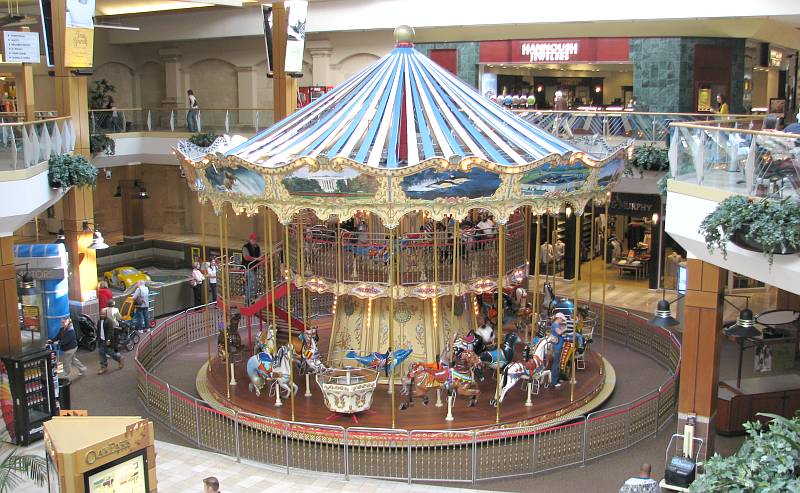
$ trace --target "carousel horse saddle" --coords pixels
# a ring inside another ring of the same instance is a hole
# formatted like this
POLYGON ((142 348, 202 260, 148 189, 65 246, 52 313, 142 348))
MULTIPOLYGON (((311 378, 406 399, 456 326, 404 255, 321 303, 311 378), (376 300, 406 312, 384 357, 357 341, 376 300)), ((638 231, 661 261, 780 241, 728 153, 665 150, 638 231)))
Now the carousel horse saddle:
POLYGON ((470 383, 474 381, 474 378, 469 374, 460 372, 454 369, 448 372, 449 376, 448 380, 455 382, 456 381, 466 383, 470 383))

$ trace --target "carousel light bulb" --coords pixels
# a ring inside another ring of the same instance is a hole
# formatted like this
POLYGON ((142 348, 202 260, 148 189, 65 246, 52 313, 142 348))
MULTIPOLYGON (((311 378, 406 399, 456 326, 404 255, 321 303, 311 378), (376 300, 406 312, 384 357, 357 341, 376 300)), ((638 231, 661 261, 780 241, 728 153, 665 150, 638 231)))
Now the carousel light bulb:
POLYGON ((567 218, 570 218, 572 214, 572 208, 569 206, 567 206, 565 210, 565 214, 567 218))
POLYGON ((654 212, 651 219, 652 219, 653 224, 658 224, 659 218, 659 214, 656 212, 654 212))

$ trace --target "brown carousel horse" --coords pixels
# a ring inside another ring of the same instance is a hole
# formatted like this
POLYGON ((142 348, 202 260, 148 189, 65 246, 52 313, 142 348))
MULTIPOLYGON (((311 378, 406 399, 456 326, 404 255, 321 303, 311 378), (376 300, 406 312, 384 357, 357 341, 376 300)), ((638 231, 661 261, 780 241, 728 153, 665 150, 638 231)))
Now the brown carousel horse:
POLYGON ((401 392, 409 397, 407 401, 400 405, 401 411, 411 406, 414 397, 421 398, 424 406, 429 402, 427 395, 430 389, 444 389, 449 393, 455 392, 459 396, 470 397, 467 408, 476 406, 480 392, 476 380, 476 372, 479 373, 482 363, 479 357, 473 351, 465 350, 459 354, 457 364, 453 367, 439 366, 423 363, 412 364, 407 375, 407 380, 401 392))
POLYGON ((234 313, 231 317, 227 329, 218 331, 218 354, 221 359, 226 359, 225 348, 225 340, 227 336, 228 352, 232 354, 237 353, 243 350, 243 346, 240 335, 238 330, 240 325, 241 315, 240 313, 234 313))

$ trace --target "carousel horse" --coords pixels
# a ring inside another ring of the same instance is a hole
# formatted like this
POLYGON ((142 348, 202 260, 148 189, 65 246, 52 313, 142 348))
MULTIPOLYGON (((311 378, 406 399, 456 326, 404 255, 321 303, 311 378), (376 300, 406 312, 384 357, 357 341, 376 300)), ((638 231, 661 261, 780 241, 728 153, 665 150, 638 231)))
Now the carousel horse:
POLYGON ((498 403, 502 403, 504 398, 508 391, 516 385, 520 379, 531 380, 537 380, 541 387, 546 379, 549 383, 550 375, 549 365, 547 365, 547 353, 550 349, 550 344, 546 338, 540 338, 536 344, 531 355, 531 344, 527 345, 523 353, 523 362, 514 361, 508 364, 503 370, 503 374, 500 393, 498 398, 491 398, 490 404, 496 407, 498 403))
MULTIPOLYGON (((496 344, 494 330, 491 325, 488 321, 483 325, 474 330, 474 334, 478 336, 480 339, 483 347, 481 348, 485 351, 487 349, 494 346, 496 344)), ((478 355, 483 352, 483 351, 476 351, 478 355)))
POLYGON ((472 351, 479 354, 485 350, 486 348, 482 338, 476 334, 474 330, 470 330, 465 336, 454 336, 454 340, 452 345, 453 355, 456 359, 462 351, 472 351))
POLYGON ((346 354, 346 358, 354 359, 364 366, 374 369, 377 371, 383 371, 388 376, 389 371, 393 369, 409 357, 413 350, 410 348, 406 349, 398 349, 393 352, 390 350, 385 353, 374 352, 364 355, 358 355, 353 349, 346 354))
POLYGON ((299 362, 300 374, 313 373, 322 373, 326 368, 321 361, 317 344, 319 340, 318 332, 316 327, 307 327, 298 337, 292 339, 292 345, 295 355, 299 362))
POLYGON ((271 355, 275 353, 277 344, 272 324, 267 326, 267 327, 259 331, 256 337, 253 350, 253 354, 258 354, 262 352, 265 352, 271 355))
POLYGON ((290 345, 286 345, 279 348, 274 357, 264 352, 255 355, 249 358, 247 362, 246 368, 249 380, 250 380, 249 389, 255 392, 257 396, 260 396, 260 392, 268 380, 273 380, 273 388, 279 393, 281 388, 286 391, 286 397, 297 392, 298 387, 295 383, 290 386, 290 374, 292 361, 290 345))
POLYGON ((566 374, 569 365, 571 364, 572 354, 574 351, 576 356, 579 355, 584 354, 588 346, 588 344, 592 342, 592 339, 586 339, 580 332, 568 331, 563 335, 564 341, 560 357, 560 366, 562 374, 566 374), (572 341, 577 340, 577 345, 572 341))
POLYGON ((229 353, 236 353, 241 351, 243 347, 240 335, 238 330, 241 318, 241 313, 236 313, 231 316, 229 324, 225 330, 220 330, 218 334, 218 354, 221 359, 226 359, 225 348, 226 350, 225 342, 227 336, 227 348, 229 353))
POLYGON ((400 409, 404 410, 411 406, 414 397, 422 399, 423 405, 427 405, 429 401, 427 395, 430 389, 444 389, 449 393, 455 393, 464 397, 470 397, 467 407, 472 407, 476 405, 480 391, 476 383, 476 375, 482 363, 479 357, 472 351, 466 350, 460 353, 457 364, 453 367, 444 367, 438 370, 432 369, 424 363, 416 363, 412 364, 407 374, 402 390, 402 395, 408 395, 408 400, 400 405, 400 409))
POLYGON ((554 308, 557 302, 557 298, 553 289, 549 282, 544 282, 542 290, 542 304, 543 312, 549 316, 554 308))
POLYGON ((502 370, 508 363, 512 361, 514 354, 514 348, 516 344, 520 342, 520 336, 515 332, 510 332, 505 336, 502 344, 499 348, 488 351, 485 351, 480 354, 480 359, 490 368, 495 370, 498 366, 502 370))

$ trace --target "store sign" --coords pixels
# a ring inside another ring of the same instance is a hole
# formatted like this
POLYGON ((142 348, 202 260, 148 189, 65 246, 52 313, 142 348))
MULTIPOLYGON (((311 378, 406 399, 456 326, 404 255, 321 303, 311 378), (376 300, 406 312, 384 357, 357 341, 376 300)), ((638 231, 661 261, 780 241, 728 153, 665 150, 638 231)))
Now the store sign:
POLYGON ((612 214, 640 217, 650 216, 655 212, 660 212, 661 204, 661 197, 656 194, 613 193, 609 205, 609 212, 612 214))
POLYGON ((75 68, 90 68, 93 64, 93 45, 94 29, 93 18, 95 10, 95 0, 66 0, 66 9, 64 66, 75 68))
POLYGON ((531 62, 549 62, 570 61, 572 57, 578 54, 580 44, 577 40, 570 42, 523 42, 520 47, 522 56, 529 56, 531 62))
POLYGON ((40 63, 40 57, 39 34, 35 32, 3 31, 5 62, 14 63, 40 63))

